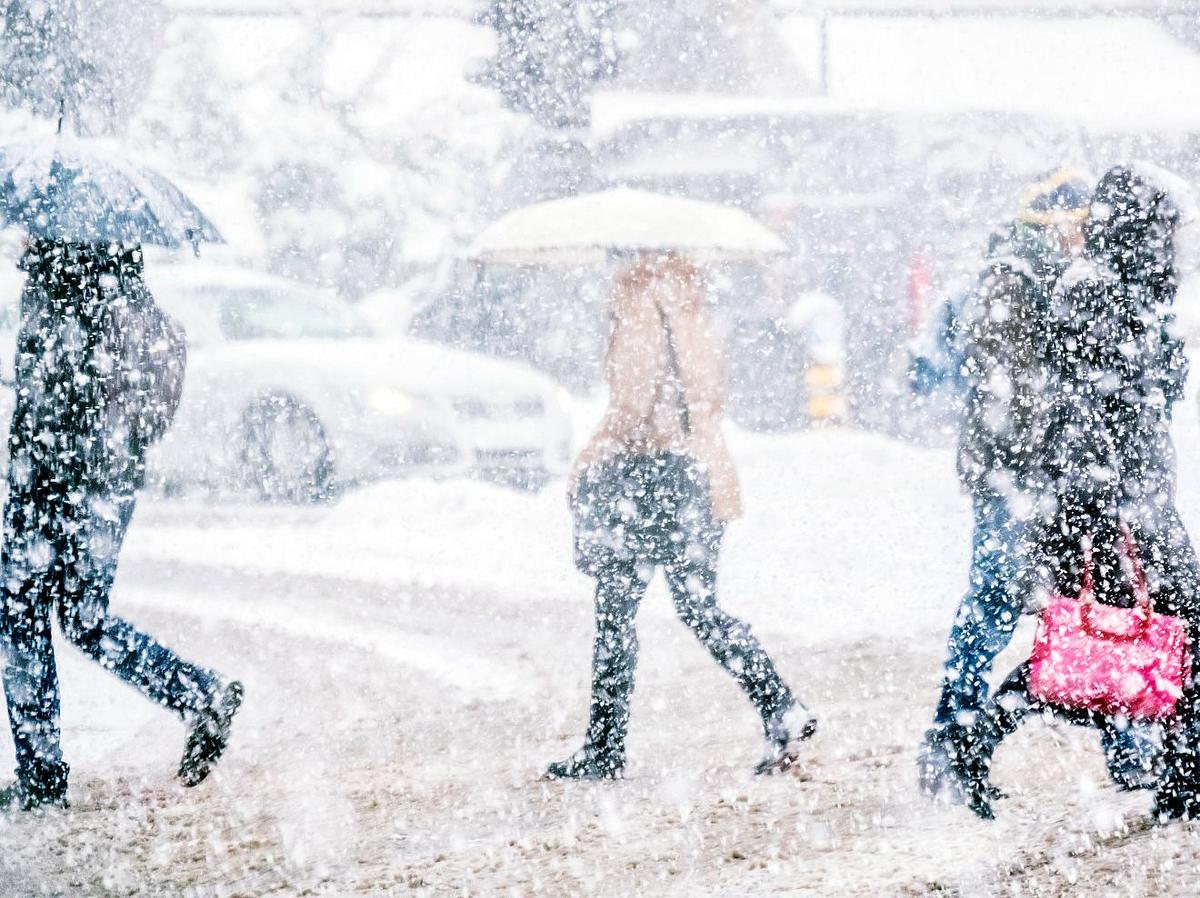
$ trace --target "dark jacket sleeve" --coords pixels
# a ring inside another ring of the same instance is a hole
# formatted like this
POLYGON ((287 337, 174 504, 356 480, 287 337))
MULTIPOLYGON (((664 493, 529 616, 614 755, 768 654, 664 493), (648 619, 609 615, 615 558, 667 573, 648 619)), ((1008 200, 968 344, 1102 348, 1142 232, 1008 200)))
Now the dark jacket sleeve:
POLYGON ((968 387, 959 441, 958 468, 961 481, 978 498, 1026 486, 1030 472, 1036 434, 1034 429, 1039 401, 1040 357, 1035 333, 1037 297, 1028 277, 1001 266, 984 278, 962 324, 963 367, 968 387))

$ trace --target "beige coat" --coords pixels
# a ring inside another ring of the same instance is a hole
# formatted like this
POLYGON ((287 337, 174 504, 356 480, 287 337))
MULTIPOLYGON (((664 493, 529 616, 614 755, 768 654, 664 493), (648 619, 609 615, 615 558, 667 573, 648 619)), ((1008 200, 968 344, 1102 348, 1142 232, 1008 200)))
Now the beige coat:
POLYGON ((606 364, 610 403, 601 424, 576 461, 570 487, 572 493, 587 468, 623 453, 677 452, 695 459, 710 481, 714 518, 725 523, 742 514, 741 488, 721 428, 727 389, 727 371, 717 340, 703 311, 703 286, 695 269, 677 259, 654 265, 640 263, 618 281, 612 301, 614 324, 606 364), (679 398, 669 373, 670 345, 674 346, 691 432, 683 432, 679 398), (663 320, 670 328, 671 344, 663 320))

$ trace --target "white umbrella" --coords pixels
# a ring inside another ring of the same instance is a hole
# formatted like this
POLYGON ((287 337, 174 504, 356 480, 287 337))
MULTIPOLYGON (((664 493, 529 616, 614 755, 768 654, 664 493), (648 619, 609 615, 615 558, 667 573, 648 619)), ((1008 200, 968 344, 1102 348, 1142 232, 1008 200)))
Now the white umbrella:
POLYGON ((615 189, 536 204, 512 212, 487 228, 472 245, 469 254, 478 260, 508 264, 583 263, 602 261, 612 251, 677 251, 702 261, 742 259, 783 252, 787 248, 779 237, 743 210, 717 204, 625 188, 615 189))

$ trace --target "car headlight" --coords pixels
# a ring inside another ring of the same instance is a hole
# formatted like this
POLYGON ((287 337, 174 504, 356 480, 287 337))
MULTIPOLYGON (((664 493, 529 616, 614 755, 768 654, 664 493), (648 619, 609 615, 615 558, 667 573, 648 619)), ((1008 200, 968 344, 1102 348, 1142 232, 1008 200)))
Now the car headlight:
POLYGON ((368 397, 368 404, 373 411, 386 416, 401 416, 409 414, 415 407, 415 401, 411 396, 399 390, 384 388, 380 388, 371 392, 368 397))

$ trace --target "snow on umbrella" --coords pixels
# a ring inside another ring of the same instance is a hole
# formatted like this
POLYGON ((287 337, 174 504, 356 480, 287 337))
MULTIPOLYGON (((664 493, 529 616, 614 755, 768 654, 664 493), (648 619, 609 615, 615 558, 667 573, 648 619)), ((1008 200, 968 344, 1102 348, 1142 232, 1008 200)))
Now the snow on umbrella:
POLYGON ((0 211, 7 223, 23 226, 33 237, 83 243, 138 243, 173 247, 189 243, 224 242, 214 225, 180 189, 160 173, 126 161, 102 144, 60 140, 0 146, 0 211))
POLYGON ((603 260, 612 251, 675 251, 709 261, 741 259, 783 252, 787 248, 779 237, 743 210, 717 204, 625 188, 615 189, 532 205, 512 212, 487 228, 469 249, 471 257, 484 261, 514 264, 563 263, 574 264, 603 260))

